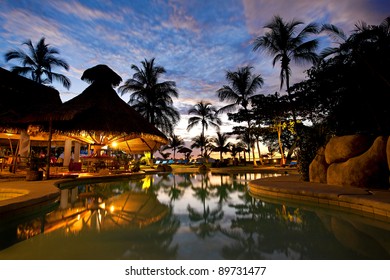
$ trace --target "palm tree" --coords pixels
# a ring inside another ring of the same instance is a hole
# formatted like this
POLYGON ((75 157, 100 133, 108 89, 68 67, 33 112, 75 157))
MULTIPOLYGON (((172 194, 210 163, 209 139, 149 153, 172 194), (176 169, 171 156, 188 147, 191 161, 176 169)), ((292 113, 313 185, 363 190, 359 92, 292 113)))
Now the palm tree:
POLYGON ((160 154, 164 159, 168 159, 171 154, 170 152, 164 152, 169 149, 170 149, 169 145, 164 145, 163 147, 162 145, 158 151, 160 154))
POLYGON ((213 147, 213 151, 219 151, 220 153, 220 161, 222 162, 223 159, 222 154, 230 151, 230 147, 231 143, 229 142, 228 141, 229 137, 228 134, 224 133, 217 132, 217 137, 212 138, 211 140, 211 144, 213 147))
POLYGON ((180 149, 184 144, 184 140, 182 139, 178 136, 174 134, 171 134, 170 138, 169 136, 169 145, 168 143, 169 148, 173 150, 174 155, 174 159, 177 159, 175 158, 176 152, 176 150, 180 149))
POLYGON ((45 39, 43 36, 35 46, 34 46, 31 40, 27 40, 22 44, 28 46, 29 53, 27 53, 22 50, 11 50, 5 54, 5 59, 7 62, 11 60, 18 60, 22 66, 13 66, 11 71, 20 75, 28 77, 29 76, 36 82, 42 84, 51 84, 55 80, 59 82, 67 89, 69 89, 71 84, 70 80, 62 74, 56 73, 52 71, 52 68, 57 66, 69 71, 69 66, 67 62, 55 56, 60 53, 56 48, 50 47, 50 45, 45 43, 45 39))
MULTIPOLYGON (((188 112, 189 115, 196 115, 189 118, 188 122, 187 131, 191 130, 194 127, 200 123, 202 127, 201 139, 205 139, 205 129, 206 131, 210 125, 218 131, 219 127, 222 123, 221 119, 218 116, 217 110, 211 103, 203 101, 198 102, 200 103, 195 104, 193 108, 191 108, 188 112)), ((203 152, 205 144, 204 142, 200 147, 201 151, 201 155, 204 157, 203 152)))
MULTIPOLYGON (((338 60, 343 61, 345 60, 350 61, 357 58, 360 58, 369 70, 383 82, 384 82, 387 87, 390 87, 390 81, 373 65, 372 58, 368 58, 364 57, 363 53, 366 55, 371 52, 379 56, 379 54, 383 49, 385 53, 388 51, 390 42, 390 17, 386 17, 379 25, 369 25, 364 22, 362 22, 355 24, 355 29, 349 38, 346 35, 343 30, 332 24, 323 24, 321 31, 328 33, 339 46, 332 48, 331 47, 324 49, 321 53, 321 58, 325 58, 331 55, 335 55, 338 60)), ((382 61, 385 66, 387 62, 382 61)))
POLYGON ((196 148, 204 148, 202 156, 207 159, 208 159, 211 152, 210 145, 210 138, 206 137, 202 137, 202 135, 200 135, 192 138, 193 143, 190 145, 191 149, 196 148))
POLYGON ((238 165, 241 160, 241 152, 244 152, 244 156, 245 154, 245 147, 246 145, 242 142, 238 142, 235 144, 231 144, 230 147, 230 152, 235 161, 235 165, 236 163, 238 165), (238 155, 238 160, 237 157, 237 153, 238 155))
POLYGON ((133 78, 126 80, 124 84, 118 88, 119 92, 123 95, 130 92, 130 98, 128 103, 150 122, 165 133, 169 134, 173 133, 174 126, 179 122, 180 116, 177 110, 173 106, 173 101, 172 97, 178 97, 178 93, 176 87, 176 83, 173 81, 158 82, 159 78, 167 71, 163 67, 154 65, 154 57, 150 60, 145 60, 141 62, 143 68, 140 68, 134 64, 130 67, 135 71, 133 78))
MULTIPOLYGON (((265 129, 266 128, 264 128, 257 124, 258 125, 254 125, 250 128, 251 132, 251 135, 253 135, 253 146, 256 142, 256 147, 257 147, 260 164, 263 165, 263 160, 259 143, 260 141, 261 136, 262 136, 265 129)), ((255 157, 254 152, 254 148, 253 151, 253 158, 255 157)))
MULTIPOLYGON (((247 134, 249 133, 245 133, 236 136, 236 140, 239 140, 236 145, 240 148, 243 153, 244 158, 244 165, 246 165, 247 159, 246 154, 248 151, 249 161, 251 160, 250 155, 250 148, 251 142, 249 138, 247 137, 251 136, 247 134)), ((239 156, 241 160, 241 156, 239 152, 239 156)))
MULTIPOLYGON (((236 143, 236 148, 238 152, 239 159, 241 162, 241 152, 243 152, 244 156, 244 161, 246 166, 246 149, 247 145, 246 145, 245 141, 242 140, 236 143)), ((237 138, 238 140, 240 139, 238 138, 237 138)))
POLYGON ((221 88, 217 90, 218 97, 222 101, 228 101, 232 103, 225 106, 218 110, 221 112, 230 112, 240 106, 245 110, 243 111, 248 111, 248 107, 258 88, 262 86, 264 82, 261 75, 253 75, 252 72, 253 67, 251 66, 240 67, 236 72, 228 71, 226 73, 226 79, 230 85, 225 85, 221 88))
MULTIPOLYGON (((317 24, 311 23, 307 25, 297 34, 297 27, 303 24, 303 22, 295 20, 288 22, 284 22, 280 16, 274 16, 274 18, 267 24, 263 27, 269 29, 265 34, 254 39, 253 50, 263 50, 274 56, 273 61, 273 67, 279 60, 281 64, 280 81, 281 79, 280 89, 285 83, 287 91, 291 103, 292 99, 290 89, 290 78, 291 74, 290 63, 292 59, 298 63, 307 62, 317 62, 318 58, 317 54, 315 52, 318 46, 318 39, 307 40, 308 36, 319 33, 317 24)), ((292 109, 293 119, 296 124, 296 117, 295 110, 292 109)))
MULTIPOLYGON (((247 132, 249 140, 250 138, 250 130, 252 117, 250 113, 249 106, 252 100, 257 96, 256 93, 257 89, 261 87, 264 83, 263 79, 260 75, 256 75, 252 74, 253 67, 249 66, 239 68, 236 72, 227 71, 226 75, 226 79, 230 85, 225 85, 217 91, 219 99, 222 101, 228 101, 233 102, 223 107, 218 111, 225 112, 231 111, 241 105, 243 112, 242 110, 243 118, 247 123, 247 132)), ((257 165, 255 159, 254 161, 254 165, 257 165)))

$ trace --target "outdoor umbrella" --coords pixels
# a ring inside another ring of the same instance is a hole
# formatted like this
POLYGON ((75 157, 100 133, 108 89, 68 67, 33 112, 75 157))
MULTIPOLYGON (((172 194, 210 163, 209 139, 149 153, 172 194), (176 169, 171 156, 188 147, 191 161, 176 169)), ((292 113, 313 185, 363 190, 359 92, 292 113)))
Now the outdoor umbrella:
POLYGON ((186 147, 183 147, 179 149, 178 152, 178 153, 182 153, 186 154, 187 153, 191 153, 192 151, 192 150, 186 147))
POLYGON ((179 149, 178 152, 178 153, 182 153, 186 155, 185 156, 186 160, 189 160, 190 155, 192 152, 192 150, 186 147, 183 147, 179 149))

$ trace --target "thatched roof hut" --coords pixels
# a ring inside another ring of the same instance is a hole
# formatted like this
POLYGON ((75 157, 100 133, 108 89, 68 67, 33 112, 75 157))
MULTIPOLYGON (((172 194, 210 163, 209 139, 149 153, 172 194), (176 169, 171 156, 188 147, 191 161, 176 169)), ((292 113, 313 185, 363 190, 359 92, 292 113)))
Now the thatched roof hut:
POLYGON ((42 126, 42 133, 49 131, 50 122, 52 129, 57 135, 63 135, 85 143, 101 145, 108 145, 114 142, 122 142, 119 147, 128 150, 132 153, 140 153, 144 151, 154 151, 168 142, 166 136, 146 120, 136 111, 119 97, 113 87, 118 85, 123 79, 106 65, 98 65, 84 71, 82 79, 92 84, 81 93, 81 94, 62 104, 58 91, 53 88, 42 85, 33 81, 0 68, 0 128, 21 128, 26 129, 29 124, 42 126))
POLYGON ((48 112, 60 106, 62 102, 58 91, 53 88, 39 84, 31 80, 11 72, 0 67, 0 127, 24 127, 27 125, 18 121, 29 115, 33 115, 42 112, 48 112))
POLYGON ((81 94, 63 104, 51 114, 47 114, 39 118, 39 120, 52 118, 52 124, 53 130, 60 133, 72 135, 72 137, 87 143, 101 145, 108 145, 114 142, 122 142, 127 141, 127 145, 122 147, 130 147, 130 152, 137 153, 144 151, 149 151, 158 149, 160 145, 168 143, 165 135, 152 125, 145 119, 134 109, 121 99, 113 88, 113 86, 117 86, 122 80, 115 72, 105 65, 98 65, 85 71, 81 79, 92 83, 81 94))

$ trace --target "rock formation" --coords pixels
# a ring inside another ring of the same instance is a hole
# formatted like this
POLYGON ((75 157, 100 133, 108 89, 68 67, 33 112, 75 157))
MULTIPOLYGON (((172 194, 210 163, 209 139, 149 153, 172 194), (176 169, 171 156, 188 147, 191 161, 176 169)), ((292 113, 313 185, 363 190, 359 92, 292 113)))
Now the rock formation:
POLYGON ((325 183, 327 183, 327 169, 329 165, 326 161, 325 158, 325 149, 326 148, 322 147, 317 151, 317 155, 311 163, 309 167, 309 178, 310 182, 325 183))
POLYGON ((309 168, 309 177, 311 182, 315 182, 326 183, 331 185, 350 186, 369 188, 389 188, 390 160, 390 138, 387 136, 379 136, 373 142, 369 136, 355 135, 335 137, 330 140, 323 151, 323 148, 319 150, 316 157, 311 164, 309 168))
POLYGON ((325 158, 327 163, 330 164, 335 163, 344 162, 353 157, 360 155, 369 149, 374 140, 370 137, 362 135, 347 135, 349 136, 335 137, 331 138, 326 146, 325 153, 325 158))

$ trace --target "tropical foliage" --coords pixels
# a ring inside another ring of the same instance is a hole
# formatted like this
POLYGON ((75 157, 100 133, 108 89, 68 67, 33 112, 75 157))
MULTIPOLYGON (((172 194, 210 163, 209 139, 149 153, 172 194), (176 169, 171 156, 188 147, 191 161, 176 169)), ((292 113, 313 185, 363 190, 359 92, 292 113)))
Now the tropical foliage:
POLYGON ((173 158, 176 159, 176 151, 183 147, 184 145, 184 140, 180 137, 177 135, 173 134, 172 133, 168 139, 169 141, 168 147, 173 151, 173 158))
POLYGON ((252 98, 256 95, 256 91, 262 86, 264 82, 262 76, 252 74, 253 67, 249 66, 238 68, 238 71, 226 71, 226 79, 229 85, 225 85, 218 89, 217 92, 218 96, 221 101, 225 101, 231 103, 219 109, 220 112, 230 112, 234 110, 238 107, 242 107, 244 111, 248 111, 250 104, 252 98))
MULTIPOLYGON (((205 139, 205 131, 210 126, 214 128, 219 132, 219 127, 222 123, 221 119, 219 118, 217 110, 211 103, 203 101, 198 102, 200 103, 195 104, 193 108, 188 111, 188 114, 193 116, 189 118, 188 123, 187 129, 188 131, 200 124, 202 128, 201 137, 200 139, 203 140, 205 139)), ((200 147, 201 151, 201 155, 204 156, 203 152, 205 145, 205 141, 200 141, 197 143, 201 143, 200 147)))
MULTIPOLYGON (((318 46, 318 39, 313 39, 309 40, 308 37, 319 32, 318 24, 312 23, 307 25, 299 31, 298 27, 304 23, 297 20, 293 20, 289 22, 285 22, 280 16, 276 16, 268 23, 263 27, 269 30, 262 36, 256 38, 253 44, 254 45, 253 50, 263 50, 274 57, 272 63, 274 67, 277 62, 280 62, 280 82, 281 80, 280 88, 282 88, 285 83, 290 101, 292 101, 292 98, 290 94, 290 81, 291 71, 290 64, 291 60, 295 61, 298 63, 307 62, 307 61, 315 63, 318 59, 316 52, 315 52, 318 46)), ((292 110, 294 122, 296 123, 296 119, 295 110, 292 110)))
MULTIPOLYGON (((254 38, 252 50, 265 52, 272 57, 272 65, 280 64, 280 92, 261 94, 257 93, 264 83, 262 76, 253 72, 253 66, 238 67, 236 71, 226 71, 226 85, 222 85, 216 92, 218 99, 226 104, 217 110, 212 103, 201 100, 189 110, 188 132, 200 124, 202 130, 201 135, 194 137, 191 148, 199 148, 203 157, 208 157, 212 151, 219 152, 221 161, 224 153, 230 151, 234 158, 241 152, 252 157, 256 165, 254 149, 256 145, 261 159, 259 144, 260 140, 269 147, 269 151, 279 150, 283 157, 286 152, 288 161, 294 150, 298 150, 300 164, 299 168, 306 179, 309 165, 319 147, 324 145, 331 136, 361 133, 373 135, 390 135, 390 17, 385 18, 379 25, 370 25, 360 21, 350 35, 332 24, 324 24, 321 29, 316 23, 305 24, 298 20, 285 21, 281 16, 275 16, 264 26, 265 34, 254 38), (292 62, 313 64, 306 72, 306 79, 291 86, 292 62), (220 118, 222 113, 227 113, 228 119, 245 126, 236 126, 228 133, 219 133, 219 127, 222 123, 220 118), (328 34, 335 44, 317 54, 319 32, 328 34), (205 134, 209 127, 216 129, 217 137, 209 138, 205 134), (233 145, 228 141, 228 135, 235 135, 240 142, 233 145), (285 86, 286 94, 281 91, 285 86)), ((174 159, 177 150, 184 146, 184 141, 173 132, 180 118, 179 112, 174 107, 174 98, 178 98, 178 92, 175 81, 160 81, 166 71, 164 67, 156 65, 153 59, 141 61, 141 66, 131 65, 134 75, 118 88, 121 95, 130 94, 129 104, 151 123, 168 135, 170 141, 166 148, 172 150, 174 159)), ((22 65, 12 67, 12 71, 28 77, 41 84, 50 84, 55 80, 61 82, 64 87, 69 88, 70 82, 68 78, 51 70, 55 67, 61 67, 68 71, 69 67, 65 61, 57 57, 58 50, 45 43, 44 37, 34 46, 30 39, 23 44, 29 49, 27 53, 21 50, 12 50, 5 54, 6 61, 16 60, 22 65)), ((103 80, 115 85, 120 84, 120 77, 105 76, 95 71, 90 73, 86 72, 83 78, 88 81, 103 80)), ((165 157, 169 156, 161 147, 161 154, 165 157)))
POLYGON ((178 98, 178 93, 176 87, 176 83, 173 81, 167 81, 159 82, 159 80, 166 71, 164 67, 155 65, 153 57, 151 60, 145 60, 141 62, 142 67, 132 64, 131 69, 135 71, 132 78, 125 81, 124 85, 120 86, 118 90, 122 95, 130 93, 130 98, 128 103, 151 123, 168 135, 173 133, 174 128, 180 119, 180 115, 173 105, 173 97, 178 98))
MULTIPOLYGON (((388 67, 390 60, 388 54, 390 50, 390 18, 386 18, 380 25, 374 26, 363 23, 357 24, 355 30, 348 38, 337 28, 333 26, 325 26, 326 31, 330 30, 340 38, 338 46, 324 51, 322 62, 308 70, 308 78, 304 81, 295 85, 292 89, 292 93, 297 97, 295 105, 299 110, 300 115, 313 123, 312 128, 305 128, 305 133, 300 153, 303 160, 308 165, 314 156, 309 151, 325 144, 330 135, 344 135, 357 133, 375 135, 390 135, 390 110, 388 104, 390 104, 390 71, 388 67)), ((302 173, 307 174, 307 168, 302 168, 302 173)))
POLYGON ((53 80, 60 82, 65 88, 69 89, 71 84, 70 80, 65 75, 51 71, 55 67, 59 67, 69 71, 69 66, 67 62, 56 56, 60 53, 57 49, 45 43, 45 39, 43 36, 34 47, 32 40, 28 40, 23 43, 27 48, 28 52, 19 49, 10 51, 5 54, 5 61, 16 60, 23 66, 13 66, 11 71, 23 76, 29 77, 36 82, 42 84, 52 84, 53 80))
MULTIPOLYGON (((252 116, 250 109, 252 100, 257 96, 256 92, 264 84, 263 78, 259 75, 252 74, 253 67, 249 66, 238 68, 238 70, 233 72, 227 70, 226 79, 229 83, 216 91, 220 100, 229 102, 231 103, 219 109, 220 112, 232 112, 235 108, 240 108, 237 114, 228 113, 229 119, 240 122, 247 122, 247 128, 246 132, 248 141, 248 146, 252 147, 250 131, 252 116)), ((254 166, 256 162, 254 158, 254 166)))
POLYGON ((211 141, 211 145, 213 149, 213 151, 219 152, 220 154, 220 159, 222 162, 223 158, 222 154, 230 151, 230 147, 231 143, 227 140, 229 140, 229 136, 225 133, 223 133, 217 132, 217 136, 212 138, 211 141))

